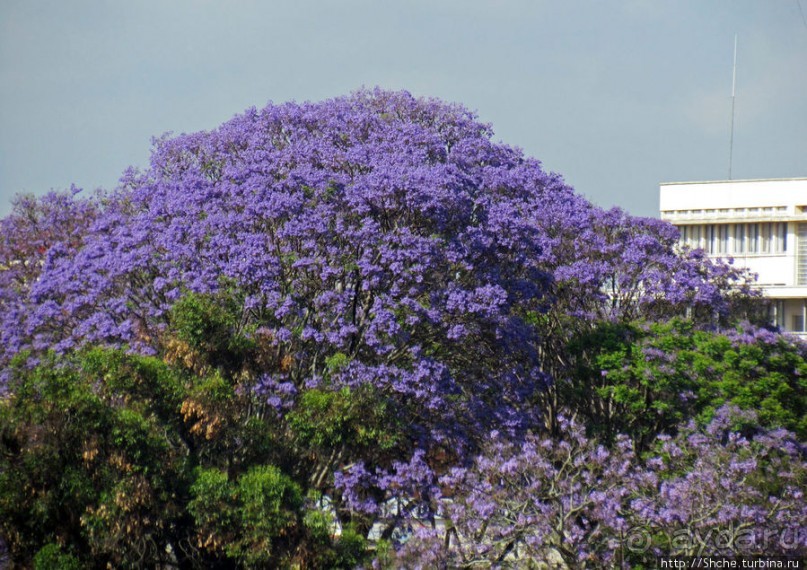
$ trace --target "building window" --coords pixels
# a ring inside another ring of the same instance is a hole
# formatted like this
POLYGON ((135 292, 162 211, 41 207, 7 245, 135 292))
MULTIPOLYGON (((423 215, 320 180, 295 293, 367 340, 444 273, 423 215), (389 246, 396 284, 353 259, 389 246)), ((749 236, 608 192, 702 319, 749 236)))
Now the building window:
POLYGON ((729 226, 725 224, 712 224, 704 227, 705 231, 706 250, 711 254, 729 253, 728 252, 729 226))
POLYGON ((760 253, 771 253, 771 247, 772 237, 771 232, 772 224, 768 223, 761 224, 760 241, 760 253))
POLYGON ((707 225, 705 228, 706 232, 705 237, 706 245, 706 249, 709 254, 714 254, 716 251, 716 225, 707 225))
POLYGON ((756 253, 758 250, 759 228, 759 224, 747 224, 747 249, 748 253, 756 253))
POLYGON ((785 317, 784 300, 775 300, 771 305, 771 312, 772 310, 771 320, 772 324, 776 325, 781 329, 785 329, 785 317))
POLYGON ((734 224, 734 253, 745 253, 746 249, 745 238, 745 224, 734 224))
POLYGON ((701 247, 700 241, 701 237, 701 226, 690 226, 689 231, 688 239, 690 244, 693 249, 696 249, 701 247))
POLYGON ((775 253, 785 253, 787 250, 787 223, 776 223, 776 240, 775 253))
POLYGON ((689 243, 689 226, 682 226, 678 228, 678 243, 683 247, 689 243))
POLYGON ((719 230, 719 253, 729 253, 729 240, 730 226, 726 224, 718 226, 719 230))
POLYGON ((797 228, 798 238, 796 242, 797 256, 797 281, 799 285, 807 285, 807 223, 799 223, 797 228))
POLYGON ((749 223, 728 225, 704 226, 706 237, 706 247, 709 253, 728 253, 743 254, 748 253, 753 254, 758 253, 767 254, 774 253, 779 254, 787 252, 787 223, 749 223), (732 244, 729 248, 730 235, 732 244))

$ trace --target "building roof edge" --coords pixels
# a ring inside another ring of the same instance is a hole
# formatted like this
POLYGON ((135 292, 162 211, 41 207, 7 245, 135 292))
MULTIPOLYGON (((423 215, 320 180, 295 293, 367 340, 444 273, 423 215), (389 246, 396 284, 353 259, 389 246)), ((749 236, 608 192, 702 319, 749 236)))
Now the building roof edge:
POLYGON ((719 184, 738 183, 761 182, 792 181, 807 181, 807 177, 790 177, 788 178, 771 178, 749 179, 714 180, 690 181, 683 181, 661 182, 660 181, 659 186, 683 185, 706 184, 719 184))

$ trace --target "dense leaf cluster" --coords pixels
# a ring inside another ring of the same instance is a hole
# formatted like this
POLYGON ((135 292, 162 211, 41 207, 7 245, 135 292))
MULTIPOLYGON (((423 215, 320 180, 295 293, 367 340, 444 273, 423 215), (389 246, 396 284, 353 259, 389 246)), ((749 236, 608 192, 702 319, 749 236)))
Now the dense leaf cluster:
POLYGON ((673 430, 676 425, 691 418, 707 422, 716 409, 727 403, 757 411, 759 425, 767 427, 783 427, 794 432, 803 440, 807 440, 807 347, 797 340, 746 324, 721 332, 698 330, 691 321, 674 318, 668 321, 651 323, 625 323, 601 322, 593 329, 577 336, 569 344, 569 353, 573 363, 573 372, 558 387, 565 405, 576 412, 603 438, 610 440, 620 433, 632 435, 639 448, 644 449, 654 441, 657 434, 673 430))
POLYGON ((154 358, 95 348, 75 355, 67 360, 49 356, 37 367, 28 371, 20 358, 13 366, 12 396, 0 407, 0 433, 3 455, 0 472, 0 533, 15 560, 25 562, 32 553, 55 560, 56 567, 152 567, 156 565, 206 568, 234 563, 250 567, 274 567, 295 562, 323 567, 352 567, 363 553, 364 540, 347 529, 336 542, 326 516, 291 474, 300 473, 274 442, 281 435, 249 408, 255 400, 235 393, 217 371, 201 376, 154 358))

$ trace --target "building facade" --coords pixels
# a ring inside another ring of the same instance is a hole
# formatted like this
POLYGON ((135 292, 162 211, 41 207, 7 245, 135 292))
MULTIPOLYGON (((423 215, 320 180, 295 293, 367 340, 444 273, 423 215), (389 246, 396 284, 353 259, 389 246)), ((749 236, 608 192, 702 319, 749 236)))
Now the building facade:
POLYGON ((664 183, 660 185, 660 217, 679 228, 681 244, 703 249, 711 258, 734 258, 735 266, 745 267, 758 275, 757 285, 772 302, 772 321, 782 329, 803 336, 807 336, 807 178, 792 179, 742 180, 664 183))

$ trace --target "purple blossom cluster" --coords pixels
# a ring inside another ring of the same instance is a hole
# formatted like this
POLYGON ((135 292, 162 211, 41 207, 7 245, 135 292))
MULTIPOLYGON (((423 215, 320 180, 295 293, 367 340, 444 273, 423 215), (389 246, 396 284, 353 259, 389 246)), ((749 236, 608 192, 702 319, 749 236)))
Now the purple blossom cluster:
POLYGON ((803 356, 807 357, 807 345, 796 336, 790 336, 786 337, 770 330, 771 329, 757 327, 750 323, 746 322, 741 322, 737 326, 726 331, 726 335, 732 342, 735 346, 740 345, 751 345, 755 344, 772 345, 776 345, 779 343, 785 343, 798 349, 803 356))
POLYGON ((554 280, 553 293, 557 309, 584 322, 600 320, 630 321, 639 318, 662 318, 686 308, 691 314, 706 321, 724 318, 733 310, 736 298, 746 299, 758 295, 749 288, 751 276, 727 263, 711 260, 699 250, 676 253, 677 229, 665 222, 656 219, 631 217, 619 209, 603 210, 594 207, 579 198, 572 210, 552 204, 537 214, 540 225, 546 229, 548 239, 543 258, 551 269, 554 280))
POLYGON ((25 326, 35 305, 30 297, 30 291, 38 279, 43 265, 50 259, 58 257, 69 257, 76 254, 91 224, 99 214, 100 206, 96 201, 73 199, 81 191, 74 187, 67 193, 49 193, 39 198, 22 195, 15 199, 13 213, 0 221, 0 310, 2 322, 0 329, 0 394, 4 391, 7 380, 7 360, 22 347, 29 346, 37 340, 25 326))
POLYGON ((334 350, 395 362, 410 359, 432 341, 478 346, 481 357, 511 353, 499 370, 522 362, 527 376, 536 359, 528 348, 534 331, 519 318, 528 310, 544 310, 563 297, 567 313, 582 316, 628 314, 652 304, 700 304, 718 312, 726 308, 725 292, 715 280, 735 272, 695 254, 683 258, 674 254, 675 229, 655 220, 631 218, 619 210, 601 211, 517 150, 491 141, 491 129, 462 107, 376 89, 316 104, 288 104, 248 110, 213 131, 157 139, 148 170, 125 172, 117 192, 90 202, 55 195, 34 206, 60 217, 26 220, 17 213, 3 223, 5 242, 37 243, 37 252, 23 254, 27 280, 24 287, 10 287, 9 260, 3 260, 2 300, 4 312, 17 311, 3 320, 3 360, 23 348, 63 350, 86 343, 127 344, 140 351, 155 350, 169 309, 186 291, 209 294, 232 282, 245 293, 245 318, 269 328, 280 342, 298 341, 308 352, 334 350))
POLYGON ((455 468, 435 481, 445 491, 435 502, 439 524, 422 520, 414 522, 413 537, 398 552, 396 562, 414 567, 457 567, 461 566, 526 567, 532 562, 551 561, 573 568, 630 567, 641 562, 653 562, 656 556, 712 555, 738 556, 768 555, 801 556, 807 549, 807 507, 803 497, 807 473, 804 448, 786 430, 762 431, 748 438, 733 430, 737 421, 753 421, 755 414, 724 406, 704 431, 688 425, 674 438, 662 437, 656 450, 643 459, 636 456, 625 439, 609 449, 586 437, 580 425, 562 420, 560 438, 529 436, 518 446, 494 433, 483 453, 469 467, 455 468))

